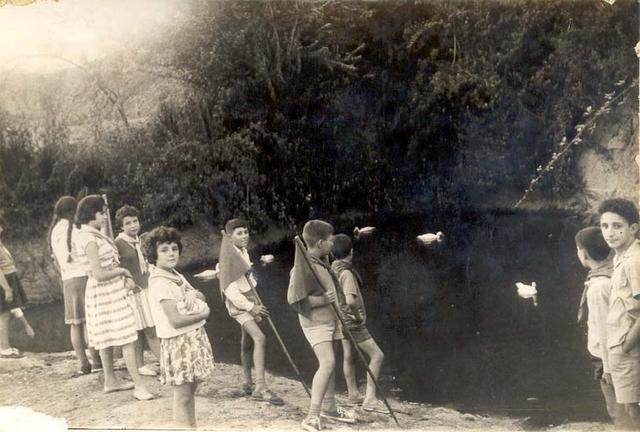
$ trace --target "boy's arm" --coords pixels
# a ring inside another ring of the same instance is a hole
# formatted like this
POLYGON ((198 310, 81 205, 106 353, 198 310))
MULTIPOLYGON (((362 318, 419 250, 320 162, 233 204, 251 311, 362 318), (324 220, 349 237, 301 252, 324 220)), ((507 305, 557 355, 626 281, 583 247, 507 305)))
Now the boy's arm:
POLYGON ((319 295, 311 295, 307 297, 311 308, 316 308, 324 306, 336 301, 336 297, 335 293, 327 291, 325 294, 319 295))
POLYGON ((235 307, 241 310, 252 313, 254 315, 268 315, 268 311, 265 306, 256 304, 249 300, 246 296, 241 293, 238 285, 238 281, 234 281, 225 289, 224 294, 235 307))
POLYGON ((608 347, 606 335, 606 321, 610 296, 610 278, 598 279, 598 285, 592 287, 599 289, 596 303, 593 311, 588 312, 593 315, 601 348, 601 358, 603 365, 603 369, 605 373, 609 373, 608 351, 608 347))
MULTIPOLYGON (((636 302, 640 301, 640 257, 634 257, 626 267, 625 265, 625 275, 628 279, 633 297, 636 302)), ((633 324, 628 333, 622 346, 622 350, 626 353, 629 353, 633 348, 637 346, 640 341, 640 317, 633 324)))
POLYGON ((355 277, 351 271, 343 271, 340 275, 339 280, 344 292, 345 296, 345 300, 351 312, 354 317, 356 322, 362 322, 363 318, 357 300, 358 296, 357 281, 355 277))
POLYGON ((0 272, 0 285, 4 291, 5 295, 5 300, 10 303, 13 301, 13 292, 7 280, 2 272, 0 272))

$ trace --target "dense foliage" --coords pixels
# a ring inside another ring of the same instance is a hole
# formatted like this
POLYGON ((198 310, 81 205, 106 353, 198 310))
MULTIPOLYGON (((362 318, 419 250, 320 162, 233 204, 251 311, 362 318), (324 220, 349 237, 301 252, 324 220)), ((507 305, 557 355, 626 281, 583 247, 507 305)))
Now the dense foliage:
MULTIPOLYGON (((187 17, 170 30, 159 32, 158 39, 113 62, 118 65, 92 74, 91 84, 95 87, 93 112, 103 116, 81 125, 89 138, 80 146, 69 140, 69 126, 75 121, 55 106, 60 102, 55 87, 42 89, 40 117, 37 121, 0 110, 0 201, 7 217, 16 220, 43 221, 56 197, 83 189, 108 192, 116 205, 126 202, 142 207, 149 221, 185 224, 204 219, 216 223, 233 214, 243 213, 254 219, 307 218, 311 205, 319 214, 334 215, 352 209, 367 212, 440 209, 486 203, 499 194, 516 202, 539 166, 550 158, 562 136, 570 139, 587 106, 599 107, 605 95, 632 83, 637 65, 633 49, 637 39, 638 15, 636 0, 619 1, 612 6, 598 0, 423 2, 214 2, 195 0, 187 17), (169 80, 185 90, 181 95, 151 108, 142 122, 128 121, 126 100, 108 86, 132 76, 122 70, 144 70, 148 80, 169 80)), ((564 196, 581 187, 569 157, 541 186, 544 193, 564 196)))

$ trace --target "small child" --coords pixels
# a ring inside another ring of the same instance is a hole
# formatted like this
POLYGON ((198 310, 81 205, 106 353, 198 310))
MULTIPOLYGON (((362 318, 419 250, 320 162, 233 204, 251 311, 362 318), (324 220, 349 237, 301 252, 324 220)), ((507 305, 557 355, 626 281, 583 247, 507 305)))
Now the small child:
POLYGON ((588 350, 592 357, 595 370, 594 376, 599 382, 605 400, 607 411, 615 424, 622 424, 626 416, 622 405, 616 403, 614 387, 611 380, 606 335, 606 319, 608 311, 611 291, 611 275, 613 271, 613 267, 610 257, 611 251, 604 239, 599 227, 588 227, 579 231, 575 237, 578 258, 583 266, 589 270, 579 308, 578 322, 582 322, 585 317, 585 307, 588 314, 587 325, 587 340, 588 350))
MULTIPOLYGON (((25 355, 17 349, 10 346, 9 341, 9 320, 11 316, 17 317, 22 314, 21 307, 26 303, 26 297, 18 276, 14 260, 11 254, 0 240, 0 358, 21 358, 25 355)), ((22 317, 25 329, 30 336, 33 331, 28 323, 24 317, 22 317)), ((2 234, 4 222, 0 217, 0 234, 2 234)))
POLYGON ((307 416, 302 422, 302 428, 309 431, 323 430, 322 417, 347 423, 356 423, 353 413, 337 406, 335 399, 335 351, 334 342, 342 340, 343 336, 339 319, 331 305, 344 303, 339 299, 342 295, 338 280, 327 263, 327 259, 332 250, 334 238, 332 225, 322 220, 310 220, 304 226, 302 235, 307 247, 307 252, 297 249, 295 264, 291 271, 291 276, 287 295, 289 304, 297 311, 300 324, 305 337, 311 346, 319 364, 312 383, 310 408, 307 416), (312 269, 306 264, 306 260, 298 259, 303 254, 307 255, 312 269), (318 288, 314 273, 322 285, 318 288))
POLYGON ((612 282, 607 321, 607 330, 608 360, 617 402, 624 405, 634 427, 640 428, 640 346, 640 255, 640 243, 636 238, 639 228, 640 217, 636 205, 628 200, 615 198, 603 201, 598 210, 600 217, 600 227, 604 238, 609 247, 614 250, 612 282))
MULTIPOLYGON (((345 297, 345 303, 342 308, 346 328, 352 336, 360 349, 366 353, 370 360, 369 368, 377 381, 379 376, 384 356, 381 350, 366 328, 366 310, 360 289, 362 281, 358 273, 353 267, 353 244, 350 236, 340 234, 335 237, 333 249, 333 255, 336 260, 332 264, 331 268, 337 276, 345 297)), ((371 376, 367 375, 367 384, 364 398, 360 395, 356 380, 354 347, 348 338, 343 338, 342 342, 343 350, 343 368, 349 394, 348 403, 352 405, 357 405, 361 403, 364 411, 376 412, 388 414, 389 412, 382 402, 377 399, 376 388, 371 376)))
POLYGON ((149 263, 155 265, 150 268, 149 287, 149 295, 151 310, 156 327, 156 331, 161 343, 160 369, 160 379, 163 384, 173 385, 173 418, 178 427, 196 427, 195 406, 195 393, 198 383, 213 372, 213 355, 211 345, 204 329, 205 321, 211 312, 205 303, 204 311, 182 315, 178 310, 178 301, 184 301, 186 310, 190 310, 195 300, 205 301, 204 295, 193 288, 180 273, 175 270, 182 248, 181 237, 177 230, 161 226, 151 231, 145 240, 145 254, 149 263))
POLYGON ((140 227, 139 212, 137 208, 129 205, 124 205, 116 211, 115 218, 117 228, 122 230, 114 241, 120 257, 120 265, 131 273, 134 285, 130 291, 130 303, 133 307, 138 333, 138 339, 136 343, 136 358, 139 374, 145 376, 156 376, 156 371, 144 364, 143 339, 145 337, 149 347, 158 360, 160 355, 160 344, 155 332, 155 326, 151 314, 148 297, 148 273, 147 264, 142 254, 141 247, 141 242, 139 237, 140 227))
MULTIPOLYGON (((267 387, 265 376, 265 363, 266 337, 258 324, 263 316, 268 316, 268 311, 253 293, 257 283, 251 271, 228 283, 227 287, 221 286, 224 292, 225 302, 229 315, 237 321, 241 328, 241 361, 243 368, 245 382, 243 388, 245 394, 251 394, 253 399, 260 400, 276 405, 283 405, 284 401, 267 387), (256 376, 256 382, 255 389, 252 389, 251 375, 252 363, 255 368, 256 376)), ((225 226, 225 232, 232 245, 230 248, 235 248, 237 253, 225 254, 224 259, 232 260, 236 259, 246 268, 250 268, 252 264, 247 249, 249 238, 248 224, 239 217, 228 221, 225 226)), ((236 266, 231 262, 223 262, 223 255, 221 252, 220 273, 221 283, 227 279, 226 270, 236 266)))

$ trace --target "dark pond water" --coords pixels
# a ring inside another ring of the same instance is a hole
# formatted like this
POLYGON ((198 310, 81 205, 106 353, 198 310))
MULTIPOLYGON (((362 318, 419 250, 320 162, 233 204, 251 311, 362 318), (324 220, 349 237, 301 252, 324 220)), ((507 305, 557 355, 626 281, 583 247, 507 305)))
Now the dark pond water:
MULTIPOLYGON (((356 224, 375 224, 378 228, 377 236, 356 243, 355 260, 366 282, 364 291, 370 331, 386 355, 382 383, 387 392, 407 400, 448 405, 470 412, 531 418, 527 423, 534 428, 571 421, 606 421, 606 415, 597 383, 592 381, 584 331, 575 324, 576 310, 585 274, 576 259, 573 237, 580 226, 575 219, 555 214, 475 212, 441 215, 438 220, 423 216, 397 218, 385 216, 377 220, 337 222, 338 231, 347 231, 356 224), (514 282, 536 280, 540 294, 538 307, 516 295, 514 282), (437 247, 422 248, 413 240, 418 233, 444 231, 448 239, 437 247)), ((308 383, 316 367, 316 361, 300 330, 295 314, 286 304, 286 292, 293 251, 292 242, 284 242, 261 253, 273 252, 277 258, 274 264, 258 271, 262 301, 270 308, 275 324, 308 383)), ((239 363, 239 327, 227 316, 215 283, 197 285, 206 295, 213 312, 207 328, 218 361, 239 363)), ((17 347, 35 351, 71 349, 60 304, 29 309, 28 317, 40 335, 33 341, 15 338, 17 347)), ((269 339, 267 367, 275 373, 292 376, 291 370, 274 337, 266 330, 269 339)), ((20 334, 14 325, 12 335, 20 334)))

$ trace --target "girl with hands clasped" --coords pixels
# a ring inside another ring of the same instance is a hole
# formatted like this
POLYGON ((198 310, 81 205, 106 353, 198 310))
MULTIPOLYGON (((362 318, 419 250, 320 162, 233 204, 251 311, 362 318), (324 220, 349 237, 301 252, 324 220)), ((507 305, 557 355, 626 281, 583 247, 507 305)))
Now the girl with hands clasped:
POLYGON ((178 427, 196 427, 195 406, 195 392, 198 384, 213 371, 213 355, 211 345, 204 329, 204 324, 210 313, 203 294, 193 288, 183 276, 175 270, 182 250, 181 238, 177 230, 162 226, 150 231, 144 245, 146 258, 150 264, 149 289, 149 300, 157 335, 160 339, 160 378, 162 383, 172 385, 174 390, 173 405, 173 419, 178 427))

